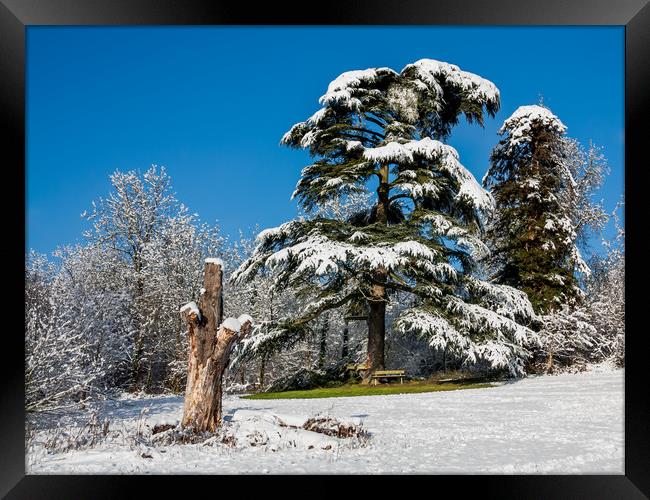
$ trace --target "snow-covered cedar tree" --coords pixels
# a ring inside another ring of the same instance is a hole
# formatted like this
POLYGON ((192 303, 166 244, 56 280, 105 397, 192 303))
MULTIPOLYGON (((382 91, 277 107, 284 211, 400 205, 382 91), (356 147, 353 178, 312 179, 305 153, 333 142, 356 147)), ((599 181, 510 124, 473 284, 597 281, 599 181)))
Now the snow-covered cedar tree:
POLYGON ((414 331, 427 338, 432 347, 455 353, 470 365, 485 359, 492 368, 507 368, 512 373, 521 373, 527 344, 535 335, 524 324, 534 314, 525 294, 515 289, 480 281, 471 276, 475 259, 488 250, 480 238, 481 213, 490 208, 493 201, 461 163, 457 151, 443 142, 462 114, 470 121, 483 122, 485 114, 493 116, 499 106, 499 92, 494 84, 457 66, 424 58, 397 72, 387 67, 345 72, 333 81, 320 99, 321 108, 305 121, 292 126, 280 143, 309 151, 315 162, 305 167, 293 195, 308 212, 318 205, 359 192, 372 192, 372 200, 366 209, 345 220, 326 216, 294 220, 259 233, 254 254, 234 273, 236 282, 245 282, 261 272, 272 273, 276 289, 293 288, 306 305, 298 315, 285 316, 257 332, 248 342, 251 348, 271 343, 280 346, 308 334, 313 321, 327 310, 339 309, 343 315, 357 312, 367 316, 368 333, 367 354, 371 370, 384 368, 384 344, 386 328, 386 307, 398 290, 417 298, 417 306, 407 309, 395 320, 395 331, 414 331))
POLYGON ((575 272, 587 273, 588 269, 577 246, 578 232, 599 221, 582 211, 589 203, 593 187, 601 184, 599 160, 590 158, 586 169, 582 166, 585 159, 576 154, 575 144, 565 138, 566 127, 548 108, 537 105, 519 107, 504 123, 499 132, 502 138, 492 152, 489 170, 483 180, 484 186, 490 189, 496 203, 488 222, 487 241, 492 251, 488 257, 488 267, 494 280, 526 292, 536 311, 543 313, 560 308, 565 304, 574 304, 582 295, 575 272), (580 173, 583 180, 582 188, 577 183, 573 174, 580 173), (598 172, 590 171, 594 166, 598 172))

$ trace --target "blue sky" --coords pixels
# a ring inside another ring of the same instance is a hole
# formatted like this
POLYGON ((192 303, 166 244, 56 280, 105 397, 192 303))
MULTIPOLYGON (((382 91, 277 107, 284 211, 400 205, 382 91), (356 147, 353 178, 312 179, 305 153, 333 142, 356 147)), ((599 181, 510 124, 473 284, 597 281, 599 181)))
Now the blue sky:
POLYGON ((166 166, 178 198, 207 222, 218 222, 226 234, 237 237, 239 229, 250 231, 257 222, 262 228, 277 225, 295 216, 296 206, 289 198, 308 157, 304 152, 279 146, 280 137, 297 121, 302 121, 319 108, 318 101, 330 81, 344 71, 385 65, 396 70, 423 57, 446 61, 493 81, 501 91, 501 111, 483 127, 463 123, 454 129, 448 142, 459 150, 461 160, 480 181, 488 167, 489 152, 498 140, 497 128, 520 105, 538 103, 539 97, 568 126, 568 136, 602 145, 612 171, 599 194, 611 210, 623 192, 624 138, 624 29, 620 27, 363 27, 27 27, 27 131, 26 206, 27 248, 49 253, 59 245, 79 242, 84 225, 79 215, 110 188, 108 177, 114 170, 147 169, 152 163, 166 166))

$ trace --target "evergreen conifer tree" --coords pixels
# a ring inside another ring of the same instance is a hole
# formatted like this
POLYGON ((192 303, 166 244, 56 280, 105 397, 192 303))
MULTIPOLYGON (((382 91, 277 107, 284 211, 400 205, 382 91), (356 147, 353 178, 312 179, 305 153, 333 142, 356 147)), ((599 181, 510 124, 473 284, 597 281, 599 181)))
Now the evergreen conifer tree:
POLYGON ((304 335, 311 321, 330 309, 367 310, 368 333, 367 353, 370 370, 383 369, 387 303, 398 290, 414 297, 415 306, 405 310, 395 321, 395 331, 412 330, 427 338, 432 346, 456 354, 468 363, 486 362, 489 366, 509 369, 513 373, 521 373, 527 344, 534 334, 522 324, 534 315, 525 294, 508 286, 497 286, 475 279, 471 274, 477 258, 487 250, 480 238, 481 213, 491 207, 492 199, 459 160, 458 152, 444 142, 461 115, 482 125, 485 113, 493 117, 499 106, 499 91, 493 83, 450 64, 424 59, 406 66, 400 73, 386 67, 343 73, 332 82, 320 100, 322 108, 305 121, 292 126, 280 142, 291 147, 308 149, 315 161, 304 168, 294 194, 306 210, 355 192, 374 191, 370 207, 346 219, 319 217, 294 220, 259 234, 255 252, 234 274, 237 281, 251 279, 259 272, 272 272, 277 288, 294 287, 308 302, 301 315, 267 325, 248 341, 249 350, 271 343, 281 346, 304 335))
POLYGON ((576 147, 565 137, 566 127, 548 108, 537 105, 519 107, 504 123, 499 132, 502 138, 492 152, 490 167, 483 180, 484 187, 489 188, 495 200, 495 206, 488 226, 487 239, 492 251, 488 259, 490 272, 496 282, 518 288, 526 292, 537 313, 546 313, 576 302, 582 293, 577 282, 576 271, 587 271, 577 246, 576 212, 579 195, 576 182, 572 174, 572 150, 576 147))

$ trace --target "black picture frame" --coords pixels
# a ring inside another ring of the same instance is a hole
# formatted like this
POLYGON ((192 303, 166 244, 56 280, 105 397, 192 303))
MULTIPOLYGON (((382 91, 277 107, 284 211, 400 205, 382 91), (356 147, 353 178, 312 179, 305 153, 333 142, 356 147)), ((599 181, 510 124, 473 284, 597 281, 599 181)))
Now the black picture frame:
MULTIPOLYGON (((626 332, 625 413, 625 475, 461 476, 433 476, 406 478, 410 486, 432 488, 439 492, 451 485, 464 495, 471 492, 492 498, 650 498, 650 422, 648 378, 644 363, 648 351, 647 330, 644 326, 642 304, 645 299, 643 288, 642 264, 644 215, 642 174, 648 167, 644 156, 646 139, 643 125, 648 115, 648 97, 650 86, 650 7, 647 0, 500 0, 484 1, 460 0, 352 1, 335 5, 331 3, 314 4, 310 12, 306 2, 269 2, 253 5, 243 2, 177 0, 0 0, 0 108, 2 112, 3 174, 4 194, 0 197, 4 214, 5 242, 0 247, 5 274, 16 288, 24 284, 25 216, 21 219, 14 215, 25 202, 25 29, 34 25, 212 25, 216 24, 345 25, 365 24, 476 25, 625 25, 625 129, 626 257, 630 271, 626 277, 626 332)), ((25 476, 24 403, 24 339, 19 333, 24 326, 18 294, 12 288, 5 302, 5 325, 2 345, 0 409, 0 494, 9 498, 126 498, 135 495, 134 482, 148 489, 168 489, 172 481, 193 481, 189 492, 204 485, 215 494, 222 494, 223 481, 232 482, 234 478, 221 477, 218 491, 212 477, 165 476, 147 477, 117 476, 25 476)), ((331 492, 350 494, 350 477, 337 476, 331 492)), ((368 485, 383 485, 386 479, 377 477, 362 487, 366 494, 368 485)), ((311 477, 309 489, 314 491, 318 477, 311 477)), ((402 484, 397 478, 390 478, 391 485, 402 484)), ((276 483, 281 477, 264 478, 276 483)))

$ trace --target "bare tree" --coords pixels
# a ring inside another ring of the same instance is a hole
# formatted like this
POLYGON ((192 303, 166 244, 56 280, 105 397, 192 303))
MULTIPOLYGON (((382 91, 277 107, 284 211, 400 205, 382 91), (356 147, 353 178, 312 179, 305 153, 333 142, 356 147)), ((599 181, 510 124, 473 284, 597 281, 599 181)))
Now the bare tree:
POLYGON ((173 314, 171 305, 186 299, 201 281, 200 264, 207 255, 216 255, 223 241, 217 229, 199 223, 197 217, 175 198, 171 186, 171 179, 163 168, 154 165, 142 174, 136 171, 114 172, 110 177, 112 188, 107 197, 93 203, 91 212, 82 214, 92 225, 84 234, 90 246, 112 252, 118 256, 119 273, 123 279, 122 287, 129 295, 130 316, 133 324, 130 356, 131 360, 130 384, 132 389, 158 390, 164 388, 178 389, 183 383, 184 367, 179 371, 179 364, 185 365, 184 340, 180 333, 183 327, 177 314, 173 314))

